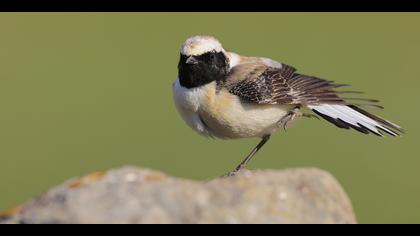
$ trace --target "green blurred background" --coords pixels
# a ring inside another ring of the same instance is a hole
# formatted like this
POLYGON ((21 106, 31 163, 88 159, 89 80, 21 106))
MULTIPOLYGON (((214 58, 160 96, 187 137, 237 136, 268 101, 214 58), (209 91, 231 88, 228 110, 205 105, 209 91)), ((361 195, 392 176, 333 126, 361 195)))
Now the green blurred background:
POLYGON ((171 86, 177 75, 177 64, 180 46, 187 37, 197 34, 208 34, 219 38, 226 48, 244 54, 270 57, 297 67, 301 72, 353 85, 352 89, 365 91, 368 97, 379 98, 386 109, 375 113, 402 125, 409 133, 400 138, 366 136, 353 131, 340 130, 326 122, 313 119, 303 119, 285 133, 278 133, 249 166, 255 169, 279 169, 293 167, 314 166, 327 170, 337 177, 351 197, 358 219, 362 223, 420 223, 420 159, 417 153, 419 124, 418 95, 420 59, 420 14, 414 13, 133 13, 0 13, 0 211, 13 207, 70 178, 94 171, 129 165, 134 165, 158 169, 176 176, 201 180, 219 176, 232 169, 256 143, 257 139, 228 141, 208 140, 197 135, 185 125, 175 110, 172 99, 171 86))

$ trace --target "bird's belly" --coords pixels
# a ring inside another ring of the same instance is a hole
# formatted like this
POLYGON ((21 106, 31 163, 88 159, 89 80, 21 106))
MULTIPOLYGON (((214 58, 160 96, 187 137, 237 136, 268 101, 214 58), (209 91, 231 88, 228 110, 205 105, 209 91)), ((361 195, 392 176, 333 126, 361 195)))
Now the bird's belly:
POLYGON ((278 123, 293 107, 292 106, 251 104, 252 103, 242 103, 238 97, 233 96, 227 99, 217 99, 218 104, 213 104, 211 107, 205 106, 200 107, 199 112, 200 117, 213 135, 220 138, 237 138, 260 137, 274 132, 279 128, 278 123))

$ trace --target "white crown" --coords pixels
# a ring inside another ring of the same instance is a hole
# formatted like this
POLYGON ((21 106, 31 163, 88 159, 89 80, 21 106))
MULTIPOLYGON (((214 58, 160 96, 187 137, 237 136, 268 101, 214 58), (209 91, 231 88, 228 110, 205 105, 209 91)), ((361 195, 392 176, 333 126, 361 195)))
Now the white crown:
POLYGON ((213 51, 220 52, 225 52, 221 44, 218 40, 213 37, 209 36, 195 36, 188 38, 183 45, 182 45, 180 50, 181 54, 189 56, 192 55, 194 56, 203 54, 207 52, 213 51))

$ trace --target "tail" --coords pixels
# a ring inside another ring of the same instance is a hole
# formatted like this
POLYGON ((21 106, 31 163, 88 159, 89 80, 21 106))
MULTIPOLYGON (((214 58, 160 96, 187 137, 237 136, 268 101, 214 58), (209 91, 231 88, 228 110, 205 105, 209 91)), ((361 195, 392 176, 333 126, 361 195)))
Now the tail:
POLYGON ((382 131, 387 133, 393 136, 399 136, 399 133, 404 133, 401 127, 391 122, 369 113, 355 105, 348 105, 326 104, 320 104, 318 105, 309 105, 308 107, 321 117, 334 124, 338 127, 348 129, 352 128, 360 132, 367 134, 372 133, 382 137, 383 135, 382 131))

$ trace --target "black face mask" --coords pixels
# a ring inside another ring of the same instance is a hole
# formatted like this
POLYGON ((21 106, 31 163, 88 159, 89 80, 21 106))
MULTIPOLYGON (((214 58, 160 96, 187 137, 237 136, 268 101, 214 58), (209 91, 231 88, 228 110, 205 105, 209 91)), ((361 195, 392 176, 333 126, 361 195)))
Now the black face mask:
POLYGON ((181 86, 188 88, 192 88, 201 86, 212 82, 213 81, 220 81, 225 80, 229 70, 229 63, 228 59, 223 52, 218 52, 212 51, 201 55, 195 56, 186 56, 181 54, 180 59, 178 66, 178 74, 181 86))

